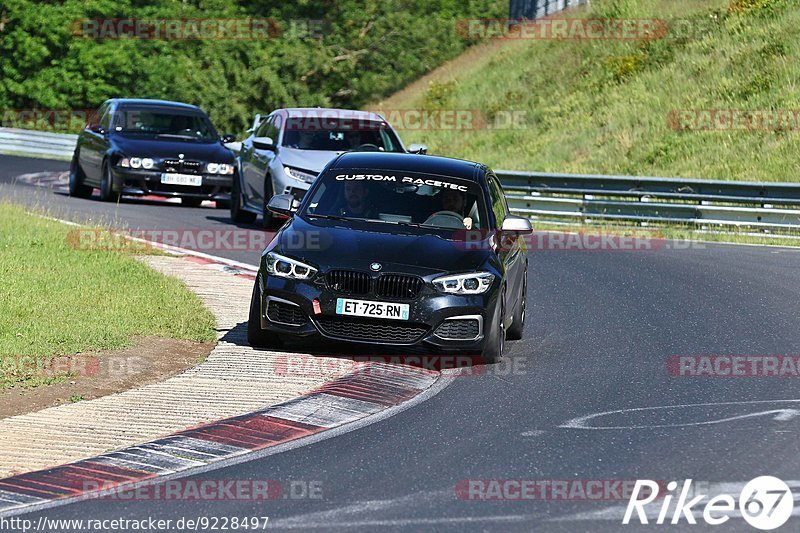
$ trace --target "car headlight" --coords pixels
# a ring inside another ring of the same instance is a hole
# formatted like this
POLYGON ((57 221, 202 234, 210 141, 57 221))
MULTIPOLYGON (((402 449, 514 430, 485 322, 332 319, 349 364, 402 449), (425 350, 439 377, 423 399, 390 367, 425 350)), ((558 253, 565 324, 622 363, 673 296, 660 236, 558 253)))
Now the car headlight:
POLYGON ((142 164, 142 159, 137 157, 131 157, 129 161, 130 167, 136 169, 141 168, 142 164))
POLYGON ((287 166, 283 168, 287 175, 299 181, 306 183, 312 183, 316 178, 317 175, 287 166))
POLYGON ((493 274, 486 272, 476 272, 476 273, 442 276, 433 280, 434 285, 440 292, 455 294, 481 294, 486 292, 491 286, 495 277, 493 274))
POLYGON ((143 158, 141 161, 141 167, 148 170, 153 168, 154 164, 154 163, 153 159, 149 158, 143 158))
POLYGON ((128 158, 122 158, 118 163, 119 167, 130 168, 130 159, 128 158))
POLYGON ((234 166, 230 164, 216 163, 208 163, 206 166, 206 173, 213 174, 217 174, 228 175, 233 174, 234 170, 234 166))
POLYGON ((268 274, 273 276, 294 279, 308 279, 312 277, 317 273, 317 269, 309 265, 282 255, 272 252, 268 252, 265 258, 265 264, 268 274))

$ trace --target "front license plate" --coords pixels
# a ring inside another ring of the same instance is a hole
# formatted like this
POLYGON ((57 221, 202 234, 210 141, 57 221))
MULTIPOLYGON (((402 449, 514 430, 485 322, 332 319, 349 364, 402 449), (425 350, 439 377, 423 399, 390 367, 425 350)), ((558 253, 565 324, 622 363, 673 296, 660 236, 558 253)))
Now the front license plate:
POLYGON ((336 306, 336 314, 343 315, 402 320, 408 320, 409 316, 409 304, 405 304, 357 300, 338 298, 336 306))
POLYGON ((198 186, 202 186, 202 176, 198 175, 193 175, 170 173, 163 173, 161 176, 161 183, 164 184, 177 185, 198 186))

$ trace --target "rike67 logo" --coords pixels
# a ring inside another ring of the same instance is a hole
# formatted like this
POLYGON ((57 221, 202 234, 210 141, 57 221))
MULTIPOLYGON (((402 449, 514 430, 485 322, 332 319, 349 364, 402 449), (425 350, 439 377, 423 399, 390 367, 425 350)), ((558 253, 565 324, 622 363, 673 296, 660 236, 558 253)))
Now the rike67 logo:
POLYGON ((730 494, 723 494, 712 497, 701 508, 700 503, 707 499, 708 495, 695 493, 694 497, 689 499, 692 492, 692 479, 685 480, 670 517, 670 509, 678 484, 675 480, 667 484, 667 494, 659 494, 660 485, 656 481, 646 480, 637 480, 630 498, 622 523, 628 526, 635 512, 640 524, 649 524, 657 509, 656 525, 664 525, 668 519, 672 525, 679 524, 684 518, 688 524, 697 524, 695 511, 702 512, 702 519, 709 525, 720 525, 739 515, 751 526, 760 530, 773 530, 785 524, 792 515, 794 507, 794 497, 789 486, 783 480, 770 476, 761 476, 752 480, 745 485, 738 497, 738 501, 730 494), (640 499, 641 494, 647 495, 640 499), (646 507, 655 502, 654 506, 646 507))

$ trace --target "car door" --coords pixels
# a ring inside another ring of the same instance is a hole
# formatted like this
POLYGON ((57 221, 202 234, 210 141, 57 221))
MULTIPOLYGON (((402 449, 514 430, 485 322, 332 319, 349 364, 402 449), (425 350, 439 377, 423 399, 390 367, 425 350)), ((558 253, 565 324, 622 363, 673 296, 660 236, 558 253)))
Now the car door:
MULTIPOLYGON (((507 317, 517 303, 523 285, 521 276, 524 275, 524 263, 523 250, 519 237, 513 238, 506 237, 498 231, 497 238, 499 249, 498 254, 504 266, 506 274, 507 292, 506 305, 507 317)), ((492 210, 496 221, 496 227, 499 231, 505 219, 510 213, 506 199, 499 182, 493 174, 488 174, 487 179, 492 210)))
POLYGON ((80 137, 79 161, 84 172, 90 183, 99 184, 101 177, 102 168, 101 168, 103 156, 108 147, 107 135, 111 120, 111 107, 110 103, 106 102, 98 110, 95 119, 85 128, 80 137))

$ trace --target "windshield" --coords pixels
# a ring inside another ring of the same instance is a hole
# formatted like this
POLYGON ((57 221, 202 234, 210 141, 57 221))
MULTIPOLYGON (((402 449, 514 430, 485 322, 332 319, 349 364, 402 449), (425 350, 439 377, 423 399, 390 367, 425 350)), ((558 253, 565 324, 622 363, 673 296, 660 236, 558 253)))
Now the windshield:
POLYGON ((311 120, 302 118, 296 119, 290 118, 286 127, 282 143, 284 147, 306 150, 333 151, 339 152, 357 150, 367 150, 393 152, 402 152, 403 150, 398 139, 385 122, 328 118, 311 120))
POLYGON ((359 170, 333 171, 319 178, 304 213, 309 218, 331 218, 368 221, 376 223, 410 225, 447 230, 486 229, 487 220, 483 193, 476 182, 448 177, 382 170, 359 170))
POLYGON ((171 139, 213 141, 218 139, 217 133, 207 116, 196 111, 178 109, 147 107, 124 107, 116 114, 113 127, 116 132, 126 134, 148 134, 167 140, 171 139))

